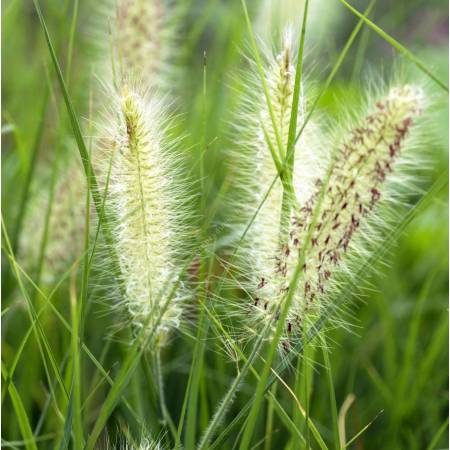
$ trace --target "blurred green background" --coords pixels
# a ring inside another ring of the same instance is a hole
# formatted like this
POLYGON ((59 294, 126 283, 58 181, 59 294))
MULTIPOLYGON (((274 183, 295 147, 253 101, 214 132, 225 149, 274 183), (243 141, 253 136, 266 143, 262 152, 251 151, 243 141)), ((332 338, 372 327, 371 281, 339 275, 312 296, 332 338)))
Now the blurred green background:
MULTIPOLYGON (((448 207, 446 186, 406 229, 397 244, 370 277, 370 289, 353 304, 353 333, 338 328, 329 336, 334 383, 338 407, 354 395, 354 402, 345 417, 348 439, 371 421, 375 421, 349 447, 356 449, 406 449, 447 448, 448 378, 448 207)), ((35 165, 31 193, 49 193, 53 178, 63 175, 67 156, 77 150, 34 7, 30 0, 3 0, 2 5, 2 215, 13 244, 19 242, 16 226, 30 165, 35 165)), ((227 176, 224 160, 229 143, 229 126, 239 100, 232 79, 245 64, 241 51, 249 46, 240 2, 235 0, 186 0, 177 62, 180 72, 176 80, 177 105, 182 117, 178 125, 180 133, 186 133, 186 156, 194 167, 201 151, 199 143, 206 128, 206 142, 211 142, 205 157, 205 180, 202 193, 206 205, 213 205, 227 176), (207 124, 203 124, 202 66, 204 50, 207 54, 207 124)), ((424 192, 448 169, 448 95, 372 31, 364 26, 318 109, 331 120, 353 104, 377 76, 387 80, 400 69, 407 78, 424 83, 431 97, 433 114, 427 125, 426 166, 416 173, 424 192)), ((377 0, 370 18, 420 58, 441 79, 448 79, 448 3, 444 0, 377 0)), ((95 72, 96 44, 92 39, 93 16, 102 12, 98 1, 80 0, 73 45, 73 59, 70 69, 67 63, 74 4, 72 0, 41 0, 41 6, 67 80, 70 74, 69 91, 86 135, 90 93, 95 72)), ((24 348, 13 379, 35 433, 42 438, 37 448, 54 448, 64 429, 53 401, 63 403, 59 392, 52 393, 33 333, 24 348)), ((320 88, 357 20, 338 0, 311 0, 305 63, 308 75, 320 88)), ((100 302, 98 293, 92 293, 85 329, 85 343, 114 377, 127 349, 120 339, 108 340, 112 325, 122 322, 118 311, 108 311, 107 298, 100 302)), ((9 370, 30 323, 24 300, 8 268, 8 260, 2 255, 2 361, 9 370)), ((180 334, 164 354, 167 402, 174 419, 178 419, 188 375, 193 341, 180 334)), ((234 366, 216 354, 213 344, 206 353, 200 396, 200 426, 204 426, 233 376, 234 366)), ((321 356, 317 354, 309 412, 327 443, 332 441, 328 391, 321 356)), ((70 361, 70 335, 49 308, 40 319, 63 375, 70 361)), ((91 428, 107 388, 93 365, 86 359, 83 372, 85 398, 95 389, 84 408, 86 430, 91 428)), ((154 422, 145 399, 152 397, 140 368, 127 390, 127 398, 145 422, 154 422)), ((248 3, 257 33, 266 41, 280 18, 269 14, 271 2, 258 0, 248 3)), ((2 391, 2 445, 22 438, 8 393, 2 391)), ((120 434, 127 426, 136 437, 141 429, 121 404, 109 422, 110 435, 120 434)), ((67 321, 71 317, 67 281, 56 292, 52 301, 67 321)), ((282 448, 287 443, 282 423, 276 416, 271 448, 282 448)), ((228 415, 232 418, 249 397, 253 380, 249 379, 228 415)), ((218 215, 208 230, 211 235, 220 234, 220 214, 215 210, 198 213, 218 215)), ((298 25, 303 7, 300 0, 293 8, 291 17, 298 25)), ((27 282, 26 286, 37 309, 43 301, 27 282)), ((289 406, 290 396, 279 386, 280 400, 289 406)), ((43 239, 36 229, 36 235, 30 237, 38 248, 43 239)), ((363 1, 353 1, 361 12, 368 4, 363 1)), ((221 445, 231 449, 235 436, 221 445)), ((422 193, 416 192, 411 201, 417 201, 422 193)), ((53 286, 41 286, 48 294, 53 286)), ((272 9, 281 11, 273 0, 272 9)))

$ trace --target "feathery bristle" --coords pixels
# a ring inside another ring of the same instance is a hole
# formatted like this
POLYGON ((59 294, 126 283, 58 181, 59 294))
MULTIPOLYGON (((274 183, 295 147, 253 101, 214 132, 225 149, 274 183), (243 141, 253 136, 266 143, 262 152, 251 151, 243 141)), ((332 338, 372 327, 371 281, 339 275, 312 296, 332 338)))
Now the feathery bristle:
MULTIPOLYGON (((172 149, 165 135, 168 125, 165 118, 162 103, 148 98, 137 90, 125 85, 114 101, 113 110, 118 113, 111 117, 103 149, 105 167, 112 161, 107 205, 114 220, 113 235, 121 272, 121 280, 126 296, 125 301, 134 325, 141 326, 147 322, 149 329, 153 328, 162 306, 175 281, 176 256, 184 245, 185 236, 179 219, 186 215, 177 182, 178 171, 173 159, 172 149)), ((180 304, 181 294, 178 293, 164 313, 156 334, 158 340, 162 341, 168 331, 179 326, 181 310, 180 304)), ((102 172, 107 173, 106 167, 102 172)))
POLYGON ((354 235, 358 233, 362 222, 366 221, 383 194, 383 190, 386 179, 395 169, 395 165, 414 120, 422 111, 422 92, 410 86, 390 90, 388 95, 377 103, 372 113, 368 115, 358 128, 353 129, 349 136, 333 157, 330 176, 325 185, 323 180, 318 178, 316 192, 293 216, 288 240, 276 254, 274 267, 269 278, 266 271, 261 277, 259 284, 253 288, 258 300, 253 306, 256 324, 263 318, 268 320, 271 314, 280 307, 298 263, 300 253, 306 245, 302 279, 295 293, 285 330, 284 344, 300 331, 304 320, 309 313, 313 315, 326 304, 326 298, 331 280, 345 259, 354 235), (313 222, 315 207, 319 207, 317 222, 313 222), (321 200, 321 192, 324 187, 325 191, 321 200), (311 234, 311 242, 305 242, 311 234), (310 235, 310 226, 314 229, 310 235))
MULTIPOLYGON (((231 154, 233 166, 238 170, 236 176, 238 195, 233 198, 233 209, 237 204, 244 212, 239 219, 248 221, 255 209, 262 201, 267 191, 278 174, 269 145, 269 140, 279 159, 283 161, 286 154, 295 78, 295 55, 292 33, 288 30, 284 36, 281 50, 276 56, 268 55, 265 65, 265 70, 270 99, 276 127, 281 143, 281 149, 278 145, 275 129, 268 106, 259 81, 255 76, 247 82, 244 102, 236 130, 239 137, 231 154)), ((251 264, 247 271, 262 273, 272 266, 273 256, 278 249, 283 188, 281 180, 278 178, 275 183, 250 229, 241 253, 244 260, 251 264), (253 257, 248 258, 249 251, 253 257)), ((295 182, 295 197, 300 201, 309 197, 312 192, 314 178, 321 174, 324 164, 318 144, 316 124, 310 122, 295 147, 294 180, 301 180, 301 185, 295 182)), ((297 130, 302 126, 304 118, 305 100, 301 94, 297 126, 297 130)))
POLYGON ((161 61, 161 39, 163 23, 164 10, 164 6, 160 0, 148 2, 133 0, 121 0, 117 6, 116 18, 113 38, 115 48, 120 66, 129 73, 133 73, 138 76, 150 79, 158 72, 161 61))
MULTIPOLYGON (((240 214, 236 216, 231 228, 240 234, 260 204, 265 200, 243 241, 238 241, 239 248, 232 261, 239 273, 239 284, 249 295, 253 304, 267 307, 266 301, 262 301, 257 295, 253 295, 253 290, 256 285, 265 286, 266 281, 272 278, 275 257, 279 249, 280 241, 280 227, 283 192, 283 183, 277 176, 277 170, 272 153, 275 152, 278 159, 283 162, 286 156, 295 79, 296 55, 293 33, 288 29, 284 34, 280 51, 276 55, 265 52, 264 71, 273 114, 272 115, 255 68, 253 73, 245 85, 244 98, 239 118, 236 122, 235 126, 238 139, 230 153, 233 175, 236 180, 236 192, 231 207, 234 212, 239 208, 240 214), (268 196, 264 198, 275 179, 268 196)), ((321 139, 317 123, 309 122, 294 147, 293 181, 295 201, 301 204, 311 196, 314 190, 314 180, 323 173, 327 157, 318 145, 321 139)), ((306 101, 301 86, 297 122, 297 131, 303 126, 306 106, 306 101)), ((244 311, 247 323, 248 308, 240 306, 238 301, 238 314, 244 311)))

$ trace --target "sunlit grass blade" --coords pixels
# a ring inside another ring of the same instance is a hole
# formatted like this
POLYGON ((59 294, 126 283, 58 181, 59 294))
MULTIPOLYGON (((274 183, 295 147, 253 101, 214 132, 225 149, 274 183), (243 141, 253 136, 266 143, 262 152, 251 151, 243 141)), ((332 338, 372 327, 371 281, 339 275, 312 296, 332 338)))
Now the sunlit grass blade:
POLYGON ((383 412, 384 411, 381 411, 367 424, 357 433, 348 441, 345 444, 343 448, 347 448, 353 443, 370 427, 377 419, 383 412))
MULTIPOLYGON (((294 399, 297 407, 300 412, 305 420, 307 425, 308 430, 310 430, 321 450, 329 450, 325 442, 311 419, 308 414, 302 406, 299 401, 295 394, 289 387, 281 378, 276 371, 272 369, 272 372, 276 378, 280 381, 294 399)), ((309 442, 306 442, 307 447, 309 448, 310 444, 309 442)))

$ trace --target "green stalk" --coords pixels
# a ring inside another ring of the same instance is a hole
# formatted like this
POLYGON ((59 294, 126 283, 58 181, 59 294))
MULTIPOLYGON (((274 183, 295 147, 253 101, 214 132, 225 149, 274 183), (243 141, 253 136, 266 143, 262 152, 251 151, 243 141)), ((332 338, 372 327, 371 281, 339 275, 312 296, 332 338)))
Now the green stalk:
MULTIPOLYGON (((205 348, 209 327, 209 322, 206 317, 203 308, 200 308, 200 313, 197 324, 197 334, 190 371, 188 389, 186 392, 187 400, 186 432, 185 437, 185 445, 187 449, 195 448, 198 412, 198 404, 200 388, 200 383, 203 376, 205 348)), ((205 172, 205 157, 207 149, 207 126, 208 120, 207 111, 207 66, 206 51, 204 51, 203 58, 203 68, 202 99, 203 103, 202 116, 202 134, 201 138, 202 148, 202 152, 200 158, 201 199, 200 207, 201 213, 207 219, 201 229, 201 239, 203 242, 207 241, 206 233, 208 220, 206 200, 206 191, 204 182, 205 172)), ((199 285, 198 294, 198 304, 202 304, 206 300, 207 296, 206 284, 210 275, 212 259, 210 264, 207 264, 206 250, 200 251, 200 268, 198 278, 199 285)), ((180 424, 180 434, 183 427, 183 423, 180 424)))
MULTIPOLYGON (((130 349, 126 358, 122 365, 117 377, 112 386, 98 414, 98 417, 95 423, 86 445, 86 450, 93 450, 100 435, 108 419, 121 397, 124 390, 131 378, 138 365, 140 359, 145 349, 148 345, 157 329, 177 289, 181 278, 189 266, 191 261, 188 261, 179 274, 166 300, 158 312, 153 328, 149 331, 148 326, 153 318, 153 314, 150 314, 143 325, 130 349)), ((171 281, 169 277, 166 284, 171 281)), ((161 289, 164 293, 165 288, 161 289)))
POLYGON ((288 233, 289 221, 291 213, 293 198, 295 194, 293 186, 293 173, 295 153, 295 148, 294 141, 296 133, 300 95, 300 91, 302 79, 304 46, 305 40, 309 0, 306 0, 304 6, 302 27, 300 35, 299 49, 297 55, 297 62, 291 111, 286 152, 286 161, 285 175, 286 181, 283 185, 283 193, 281 211, 280 234, 280 244, 284 243, 286 237, 288 233), (288 149, 292 149, 291 152, 288 153, 288 149))
POLYGON ((209 443, 213 436, 216 429, 220 424, 234 398, 237 391, 263 345, 264 340, 267 336, 270 329, 270 322, 268 322, 257 339, 254 345, 251 353, 248 359, 246 359, 245 363, 238 374, 233 380, 227 392, 220 403, 198 445, 198 450, 205 450, 210 448, 209 443))
POLYGON ((292 151, 299 139, 301 135, 317 105, 323 95, 328 89, 337 72, 340 68, 342 64, 345 59, 350 48, 364 23, 364 19, 371 11, 376 0, 372 0, 357 24, 343 48, 336 62, 326 80, 324 84, 324 87, 314 101, 312 105, 311 109, 307 115, 303 124, 296 136, 294 141, 292 145, 288 149, 288 154, 287 158, 289 158, 292 151))
MULTIPOLYGON (((273 401, 270 398, 267 403, 266 425, 265 430, 265 435, 264 450, 271 450, 272 446, 272 439, 274 419, 274 410, 275 406, 273 401)), ((270 396, 274 399, 276 396, 278 385, 276 381, 271 387, 270 391, 270 396)))
POLYGON ((198 320, 198 328, 192 363, 190 376, 191 380, 189 384, 188 408, 186 422, 186 428, 185 447, 189 449, 195 448, 195 443, 197 424, 197 409, 199 390, 200 377, 203 369, 203 362, 205 350, 205 342, 208 326, 203 307, 200 312, 200 316, 198 320))
POLYGON ((279 154, 280 158, 283 155, 284 151, 281 138, 276 122, 275 116, 272 105, 265 75, 261 59, 253 30, 247 9, 246 0, 241 0, 241 4, 243 9, 245 19, 256 64, 268 109, 274 131, 279 154))
POLYGON ((156 374, 158 383, 159 397, 161 410, 164 421, 167 425, 174 439, 176 439, 177 432, 174 424, 167 407, 165 397, 163 374, 161 360, 161 353, 160 349, 156 349, 155 362, 156 374))
POLYGON ((71 338, 71 345, 73 365, 72 384, 72 389, 70 399, 70 404, 68 408, 68 416, 65 420, 72 422, 72 415, 74 418, 73 423, 74 445, 74 450, 82 450, 84 445, 83 428, 81 409, 81 376, 79 344, 79 308, 77 300, 77 294, 75 290, 76 278, 76 270, 74 269, 71 279, 70 288, 70 308, 72 320, 72 328, 73 332, 71 338))
POLYGON ((336 450, 341 450, 340 441, 338 421, 338 413, 333 380, 330 360, 327 347, 325 334, 321 334, 320 337, 322 346, 322 350, 324 361, 327 380, 329 394, 330 400, 330 405, 332 424, 333 435, 334 441, 334 446, 336 450))
MULTIPOLYGON (((37 450, 35 440, 28 417, 19 393, 16 388, 12 381, 10 381, 8 386, 8 390, 11 399, 12 405, 18 421, 20 430, 24 441, 26 450, 37 450)), ((2 360, 1 365, 2 378, 6 381, 11 379, 5 365, 2 360)))

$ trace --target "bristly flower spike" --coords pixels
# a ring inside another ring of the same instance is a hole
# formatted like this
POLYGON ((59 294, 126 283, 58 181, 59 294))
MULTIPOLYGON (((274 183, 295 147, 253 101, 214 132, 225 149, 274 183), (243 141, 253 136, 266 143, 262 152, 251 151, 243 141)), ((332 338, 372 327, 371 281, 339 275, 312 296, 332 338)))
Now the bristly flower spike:
MULTIPOLYGON (((265 50, 264 67, 274 121, 261 86, 261 82, 253 61, 249 60, 254 69, 250 76, 245 80, 242 106, 234 125, 237 138, 230 155, 231 172, 235 172, 237 194, 233 199, 233 209, 240 208, 244 212, 239 219, 245 218, 248 222, 255 209, 261 202, 278 172, 275 161, 282 163, 286 155, 293 94, 294 89, 296 60, 295 37, 289 28, 284 34, 280 51, 276 55, 265 50), (282 145, 278 146, 277 133, 282 145)), ((278 177, 248 233, 242 253, 248 262, 248 251, 252 254, 250 271, 259 272, 268 268, 279 245, 279 230, 283 192, 282 182, 278 177)), ((298 201, 307 199, 313 192, 315 178, 323 172, 324 163, 318 143, 316 124, 311 122, 306 127, 302 136, 295 147, 294 180, 302 180, 295 187, 295 196, 298 201)), ((306 99, 301 95, 299 107, 297 130, 303 125, 306 99)))
POLYGON ((376 102, 371 111, 358 127, 352 129, 332 158, 330 176, 325 186, 323 179, 317 179, 315 193, 293 214, 289 238, 274 255, 274 263, 270 277, 265 273, 259 284, 254 287, 253 295, 259 299, 258 303, 253 305, 254 326, 269 319, 272 313, 280 308, 299 260, 300 251, 306 246, 301 281, 297 287, 289 313, 282 342, 284 349, 289 348, 290 343, 300 338, 303 324, 318 316, 326 308, 330 293, 338 289, 337 274, 343 273, 354 255, 362 249, 351 246, 355 241, 355 236, 362 235, 361 228, 375 219, 379 220, 374 209, 381 199, 388 203, 386 183, 396 168, 408 135, 415 119, 421 114, 423 106, 423 95, 421 90, 411 86, 391 89, 387 96, 376 102), (313 221, 315 207, 319 207, 317 221, 313 221), (326 190, 319 204, 322 189, 326 190), (305 241, 311 235, 310 242, 305 241))
POLYGON ((117 69, 120 80, 132 76, 142 82, 147 88, 152 87, 165 88, 169 85, 172 91, 174 86, 171 82, 175 68, 176 51, 177 19, 181 12, 180 7, 173 2, 165 0, 148 1, 144 0, 118 0, 115 16, 112 20, 112 41, 113 59, 117 69))
MULTIPOLYGON (((243 242, 239 242, 240 247, 233 262, 240 272, 240 286, 251 295, 254 306, 266 310, 268 306, 268 299, 264 299, 252 290, 256 285, 258 292, 272 278, 276 256, 280 247, 280 224, 282 215, 283 183, 279 177, 277 163, 282 164, 286 157, 295 79, 296 55, 296 39, 291 29, 287 29, 283 36, 280 50, 276 54, 264 50, 264 72, 270 100, 270 108, 264 94, 254 61, 248 60, 254 70, 244 83, 243 104, 238 118, 235 122, 237 140, 230 155, 231 170, 236 181, 236 193, 233 197, 232 209, 235 213, 237 207, 242 212, 231 227, 239 232, 239 238, 243 231, 242 224, 247 224, 258 206, 263 203, 243 242), (264 198, 273 181, 276 180, 265 200, 264 198)), ((293 182, 294 197, 293 201, 299 204, 306 201, 315 190, 314 180, 323 174, 327 158, 319 144, 321 140, 317 123, 310 121, 306 126, 294 149, 293 182)), ((299 106, 297 117, 297 129, 303 127, 307 103, 301 86, 299 106)), ((238 305, 238 314, 243 311, 248 315, 248 309, 238 305)))
MULTIPOLYGON (((115 222, 113 229, 113 239, 119 259, 121 282, 125 296, 124 302, 130 314, 133 325, 140 327, 147 323, 149 330, 156 326, 156 321, 167 296, 176 280, 177 259, 187 241, 183 222, 189 214, 185 206, 185 191, 182 186, 182 177, 175 161, 174 144, 168 141, 167 132, 170 125, 165 115, 162 101, 149 99, 148 95, 129 85, 125 84, 114 98, 102 150, 104 166, 103 173, 108 173, 107 167, 112 159, 107 206, 115 222)), ((156 337, 157 343, 162 343, 170 330, 178 328, 180 324, 182 294, 180 289, 163 314, 161 322, 157 327, 156 337)))

